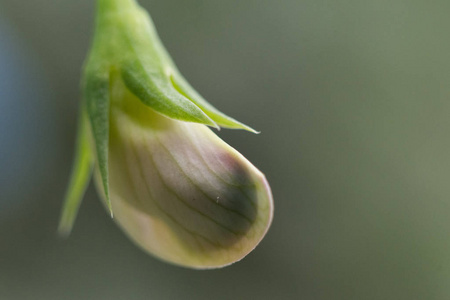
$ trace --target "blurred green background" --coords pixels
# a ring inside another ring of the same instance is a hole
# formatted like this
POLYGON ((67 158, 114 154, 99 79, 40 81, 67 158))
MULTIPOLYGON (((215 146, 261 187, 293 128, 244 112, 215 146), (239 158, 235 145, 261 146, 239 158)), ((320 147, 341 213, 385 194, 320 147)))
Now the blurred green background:
POLYGON ((265 173, 272 187, 276 209, 272 228, 258 248, 241 262, 221 270, 193 271, 163 263, 144 253, 132 244, 109 218, 100 203, 93 187, 89 188, 73 233, 67 241, 56 237, 57 223, 72 161, 77 111, 80 96, 79 81, 82 63, 89 47, 93 26, 94 0, 88 0, 0 0, 0 299, 372 299, 450 299, 450 117, 450 1, 380 0, 367 1, 301 0, 140 0, 141 4, 151 13, 163 41, 183 74, 208 100, 226 113, 263 132, 258 136, 239 131, 222 130, 219 135, 240 151, 265 173))

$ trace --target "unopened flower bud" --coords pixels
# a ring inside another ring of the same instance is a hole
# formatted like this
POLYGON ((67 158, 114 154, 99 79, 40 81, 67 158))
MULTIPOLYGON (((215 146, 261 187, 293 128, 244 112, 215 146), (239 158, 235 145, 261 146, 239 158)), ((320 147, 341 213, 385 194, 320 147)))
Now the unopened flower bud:
POLYGON ((162 45, 147 13, 132 0, 99 0, 96 32, 93 47, 86 66, 83 85, 84 99, 80 121, 75 163, 60 225, 60 232, 68 234, 71 229, 93 167, 97 186, 107 208, 118 224, 133 241, 148 252, 164 260, 180 265, 196 268, 211 268, 225 266, 241 259, 259 243, 269 228, 273 212, 273 203, 270 188, 263 174, 240 154, 217 137, 207 126, 237 128, 255 131, 247 126, 225 115, 206 102, 182 77, 162 45))

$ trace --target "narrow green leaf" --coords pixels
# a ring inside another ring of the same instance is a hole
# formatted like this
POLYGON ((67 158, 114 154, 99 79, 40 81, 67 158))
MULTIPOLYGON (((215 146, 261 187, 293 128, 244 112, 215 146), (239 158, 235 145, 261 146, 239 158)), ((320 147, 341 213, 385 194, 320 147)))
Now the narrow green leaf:
POLYGON ((78 210, 91 177, 93 162, 93 157, 89 143, 87 131, 88 130, 87 117, 85 111, 82 109, 79 120, 74 162, 69 185, 65 198, 58 230, 59 234, 63 236, 69 235, 72 229, 78 210))
POLYGON ((102 75, 87 72, 85 87, 85 97, 87 108, 96 148, 97 162, 101 177, 105 195, 106 203, 112 218, 113 216, 113 212, 111 202, 109 196, 108 162, 109 129, 109 106, 110 102, 109 89, 109 74, 106 73, 102 75))
POLYGON ((156 73, 151 74, 150 71, 145 68, 140 61, 130 59, 122 66, 122 77, 129 90, 134 94, 146 105, 158 112, 168 117, 183 121, 199 123, 218 128, 217 124, 196 105, 187 98, 179 93, 171 84, 169 80, 164 75, 156 73))
POLYGON ((255 133, 259 133, 259 132, 248 126, 224 114, 218 110, 214 107, 201 96, 187 81, 182 75, 176 73, 171 76, 171 80, 173 85, 176 90, 194 103, 203 110, 204 113, 206 114, 219 125, 223 127, 235 129, 243 129, 255 133))

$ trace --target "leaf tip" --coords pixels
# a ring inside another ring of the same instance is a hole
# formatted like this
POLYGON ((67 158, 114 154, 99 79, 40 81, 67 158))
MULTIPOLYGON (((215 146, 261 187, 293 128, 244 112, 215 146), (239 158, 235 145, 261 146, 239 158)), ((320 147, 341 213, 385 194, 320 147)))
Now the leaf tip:
POLYGON ((63 219, 62 219, 59 224, 57 229, 57 233, 58 237, 65 239, 66 237, 67 239, 70 234, 72 229, 72 225, 67 220, 63 219))
POLYGON ((107 209, 109 213, 111 218, 114 218, 114 215, 111 201, 109 195, 109 186, 107 185, 104 186, 105 198, 107 209))

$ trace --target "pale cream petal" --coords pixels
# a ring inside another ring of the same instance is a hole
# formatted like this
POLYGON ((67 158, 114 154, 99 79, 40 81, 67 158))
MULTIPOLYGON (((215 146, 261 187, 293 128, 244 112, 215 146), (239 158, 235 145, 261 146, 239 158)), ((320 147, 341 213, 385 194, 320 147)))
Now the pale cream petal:
POLYGON ((225 266, 241 259, 251 251, 262 239, 270 226, 273 210, 271 191, 264 175, 240 154, 217 137, 210 129, 203 125, 172 120, 156 113, 144 105, 121 85, 116 83, 114 93, 116 101, 111 110, 109 165, 110 171, 110 195, 116 221, 130 238, 146 251, 160 258, 173 263, 194 268, 211 268, 225 266))

